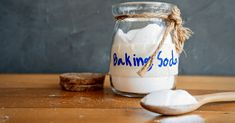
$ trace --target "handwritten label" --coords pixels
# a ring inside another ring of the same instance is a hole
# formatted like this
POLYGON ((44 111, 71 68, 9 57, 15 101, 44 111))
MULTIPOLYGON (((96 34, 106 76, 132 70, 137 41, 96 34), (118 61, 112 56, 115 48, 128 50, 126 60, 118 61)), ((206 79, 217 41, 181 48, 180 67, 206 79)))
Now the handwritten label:
MULTIPOLYGON (((126 66, 133 67, 131 66, 137 67, 142 66, 147 63, 150 58, 150 56, 145 58, 136 56, 136 54, 130 55, 127 53, 124 54, 124 58, 120 57, 115 53, 113 53, 113 66, 126 66)), ((156 66, 161 67, 169 67, 167 66, 171 67, 175 65, 177 65, 178 61, 178 58, 176 57, 174 57, 174 53, 172 49, 171 52, 171 57, 169 58, 165 57, 165 59, 162 54, 162 51, 159 51, 157 55, 156 60, 158 60, 157 64, 158 63, 160 63, 156 66)), ((150 68, 147 70, 149 71, 151 70, 154 64, 152 64, 150 68)))

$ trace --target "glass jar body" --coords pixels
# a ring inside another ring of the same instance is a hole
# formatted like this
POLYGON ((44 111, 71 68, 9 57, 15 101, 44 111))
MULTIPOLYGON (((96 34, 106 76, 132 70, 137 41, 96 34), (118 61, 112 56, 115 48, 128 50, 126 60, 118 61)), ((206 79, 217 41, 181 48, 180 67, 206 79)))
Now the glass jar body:
POLYGON ((161 48, 158 52, 151 66, 143 77, 140 77, 137 73, 148 61, 153 53, 156 49, 161 39, 166 28, 166 24, 164 20, 156 18, 127 18, 122 20, 117 20, 114 29, 113 41, 111 53, 110 66, 109 72, 111 80, 110 80, 113 91, 118 94, 125 96, 132 97, 141 97, 153 91, 168 89, 173 89, 175 86, 175 77, 178 73, 178 64, 179 60, 177 52, 176 52, 174 43, 172 42, 172 38, 170 33, 166 38, 161 48))

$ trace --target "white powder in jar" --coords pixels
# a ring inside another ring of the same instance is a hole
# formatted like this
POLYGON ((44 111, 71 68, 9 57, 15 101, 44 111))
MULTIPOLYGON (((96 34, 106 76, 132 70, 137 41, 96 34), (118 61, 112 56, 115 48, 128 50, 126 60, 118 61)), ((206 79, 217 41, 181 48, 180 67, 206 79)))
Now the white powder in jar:
MULTIPOLYGON (((166 38, 164 43, 161 49, 162 53, 161 54, 161 58, 168 58, 170 63, 170 59, 177 59, 177 63, 173 66, 167 65, 160 68, 158 66, 161 62, 157 60, 154 60, 154 64, 151 70, 146 73, 144 77, 139 77, 136 72, 143 66, 132 66, 128 66, 127 64, 121 65, 114 65, 114 61, 111 57, 110 69, 109 73, 111 74, 112 84, 114 87, 116 89, 123 92, 128 92, 132 93, 145 94, 158 90, 171 89, 174 87, 175 77, 178 73, 178 55, 175 50, 175 46, 172 42, 172 38, 169 34, 166 38)), ((151 56, 156 47, 159 43, 162 36, 165 30, 165 27, 157 24, 151 24, 139 29, 134 29, 129 31, 125 33, 120 29, 118 29, 114 37, 114 40, 112 48, 112 57, 115 52, 118 58, 122 58, 123 62, 126 57, 126 53, 129 56, 131 60, 135 58, 147 58, 151 56)))
POLYGON ((171 106, 186 105, 195 104, 199 102, 190 94, 187 91, 183 90, 163 90, 161 91, 156 91, 149 94, 142 99, 141 102, 147 105, 156 106, 171 106))

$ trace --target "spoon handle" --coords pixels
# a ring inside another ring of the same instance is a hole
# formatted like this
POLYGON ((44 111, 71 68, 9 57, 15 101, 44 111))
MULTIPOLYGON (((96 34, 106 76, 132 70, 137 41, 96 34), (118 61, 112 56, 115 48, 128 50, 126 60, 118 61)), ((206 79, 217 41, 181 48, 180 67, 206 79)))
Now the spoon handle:
POLYGON ((204 103, 214 102, 218 102, 235 101, 235 92, 222 92, 220 93, 207 94, 205 95, 197 96, 197 100, 198 98, 202 103, 206 104, 204 103))

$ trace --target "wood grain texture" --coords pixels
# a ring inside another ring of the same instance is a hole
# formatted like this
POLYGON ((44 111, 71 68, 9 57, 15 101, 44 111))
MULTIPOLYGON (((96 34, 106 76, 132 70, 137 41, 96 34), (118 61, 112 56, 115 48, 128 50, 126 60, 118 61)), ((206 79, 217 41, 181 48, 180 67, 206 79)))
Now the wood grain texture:
POLYGON ((7 109, 1 109, 3 110, 1 114, 3 118, 1 119, 7 122, 14 122, 12 123, 19 122, 26 123, 30 122, 39 123, 45 122, 52 123, 63 123, 67 122, 74 123, 87 123, 91 122, 100 123, 154 123, 167 123, 166 120, 170 121, 174 120, 174 123, 190 123, 190 119, 194 123, 234 123, 235 119, 235 112, 226 112, 196 111, 189 114, 178 116, 167 117, 152 113, 142 109, 93 109, 71 108, 9 108, 7 109))
MULTIPOLYGON (((105 85, 103 90, 88 92, 70 92, 61 90, 59 83, 59 76, 55 74, 0 74, 0 122, 14 122, 12 123, 21 122, 60 122, 98 122, 118 122, 116 123, 124 122, 128 123, 137 122, 164 122, 174 120, 176 123, 186 119, 202 121, 208 123, 218 123, 222 122, 231 123, 235 122, 235 102, 219 103, 213 103, 203 106, 196 111, 182 116, 174 117, 168 117, 149 112, 141 108, 139 104, 140 98, 128 98, 115 95, 110 88, 108 75, 105 80, 105 85)), ((177 78, 177 88, 185 89, 194 95, 207 94, 216 92, 231 91, 235 91, 235 77, 230 77, 186 76, 181 76, 177 78)))

